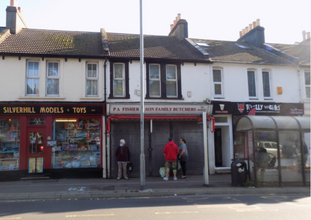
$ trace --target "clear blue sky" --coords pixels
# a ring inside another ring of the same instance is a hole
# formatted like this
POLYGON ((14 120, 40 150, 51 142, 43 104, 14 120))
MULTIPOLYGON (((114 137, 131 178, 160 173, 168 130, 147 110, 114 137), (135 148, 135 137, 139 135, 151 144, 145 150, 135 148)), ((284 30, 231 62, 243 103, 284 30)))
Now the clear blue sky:
MULTIPOLYGON (((159 35, 167 35, 170 30, 170 25, 178 14, 176 13, 181 13, 181 18, 188 20, 189 37, 207 39, 236 41, 239 37, 239 31, 247 26, 258 18, 261 20, 261 24, 265 29, 266 42, 273 43, 286 43, 291 44, 302 41, 302 30, 310 31, 310 22, 311 18, 310 13, 310 0, 213 0, 191 0, 187 1, 183 0, 143 0, 143 14, 144 34, 159 35)), ((24 0, 18 0, 17 3, 23 9, 25 18, 28 28, 45 29, 86 31, 98 31, 103 27, 107 32, 128 33, 134 33, 139 34, 139 0, 24 0)), ((10 4, 10 0, 0 0, 0 26, 5 26, 6 13, 5 9, 10 4)))

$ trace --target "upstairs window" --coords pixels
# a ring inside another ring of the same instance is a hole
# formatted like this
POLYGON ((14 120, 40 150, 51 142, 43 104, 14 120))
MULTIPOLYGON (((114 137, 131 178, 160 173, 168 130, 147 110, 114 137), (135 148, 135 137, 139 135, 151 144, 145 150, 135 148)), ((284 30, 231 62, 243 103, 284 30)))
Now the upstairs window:
POLYGON ((223 96, 222 76, 222 69, 216 68, 214 69, 213 70, 213 80, 214 90, 214 94, 216 97, 219 96, 223 96))
POLYGON ((147 63, 146 68, 147 66, 146 76, 147 74, 146 81, 147 88, 146 97, 148 99, 156 98, 165 99, 182 99, 181 90, 181 79, 180 64, 172 64, 160 63, 162 64, 147 63))
POLYGON ((305 74, 305 86, 306 98, 310 98, 310 71, 305 71, 304 76, 305 74))
POLYGON ((252 98, 256 98, 256 82, 255 71, 253 70, 249 70, 247 71, 248 81, 248 87, 249 97, 252 98))
POLYGON ((160 65, 156 64, 150 64, 149 67, 149 87, 150 97, 161 97, 161 80, 160 69, 160 65))
POLYGON ((39 62, 37 61, 27 61, 26 80, 26 95, 39 95, 39 62))
POLYGON ((98 96, 98 64, 96 63, 92 63, 88 62, 86 66, 86 96, 98 96))
POLYGON ((271 98, 270 87, 270 72, 268 71, 263 71, 262 73, 263 89, 263 94, 264 98, 271 98))
POLYGON ((47 63, 47 71, 46 88, 46 94, 49 95, 59 95, 59 62, 54 62, 50 61, 48 62, 47 63))
POLYGON ((110 94, 109 98, 119 99, 130 98, 129 91, 129 65, 127 61, 121 62, 115 62, 111 61, 110 66, 110 94))
POLYGON ((178 92, 177 83, 177 69, 175 65, 166 65, 166 85, 167 97, 177 97, 177 90, 178 92))

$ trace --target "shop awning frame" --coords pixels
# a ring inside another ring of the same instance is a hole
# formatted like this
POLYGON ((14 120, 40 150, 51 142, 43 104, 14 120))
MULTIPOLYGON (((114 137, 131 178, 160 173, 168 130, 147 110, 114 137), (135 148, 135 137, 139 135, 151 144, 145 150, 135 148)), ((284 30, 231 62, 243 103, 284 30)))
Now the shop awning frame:
MULTIPOLYGON (((147 120, 190 120, 197 120, 199 116, 195 115, 144 115, 144 119, 147 120)), ((138 120, 140 119, 140 115, 110 115, 112 116, 108 116, 106 124, 106 131, 110 134, 111 134, 111 130, 110 129, 111 125, 111 121, 124 120, 138 120)), ((213 116, 207 116, 207 120, 211 120, 213 123, 213 133, 215 129, 215 121, 213 116)))

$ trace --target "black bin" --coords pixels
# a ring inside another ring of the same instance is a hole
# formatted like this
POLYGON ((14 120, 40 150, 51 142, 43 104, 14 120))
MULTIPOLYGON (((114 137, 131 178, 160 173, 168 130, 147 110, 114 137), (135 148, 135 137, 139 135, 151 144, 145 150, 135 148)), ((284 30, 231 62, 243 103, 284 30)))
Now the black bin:
POLYGON ((243 186, 244 184, 247 180, 247 166, 245 162, 245 161, 236 159, 238 160, 234 160, 231 165, 231 172, 232 186, 243 186))

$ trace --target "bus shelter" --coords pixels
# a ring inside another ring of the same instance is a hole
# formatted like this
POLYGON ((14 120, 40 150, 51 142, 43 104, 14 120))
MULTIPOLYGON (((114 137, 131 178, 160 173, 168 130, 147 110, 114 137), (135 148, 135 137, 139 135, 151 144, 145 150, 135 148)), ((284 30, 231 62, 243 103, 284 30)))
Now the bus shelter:
POLYGON ((248 115, 240 118, 236 125, 234 139, 234 149, 235 157, 246 161, 248 165, 248 177, 250 181, 255 183, 256 186, 266 186, 303 185, 303 186, 310 185, 310 117, 276 116, 252 116, 248 115))

